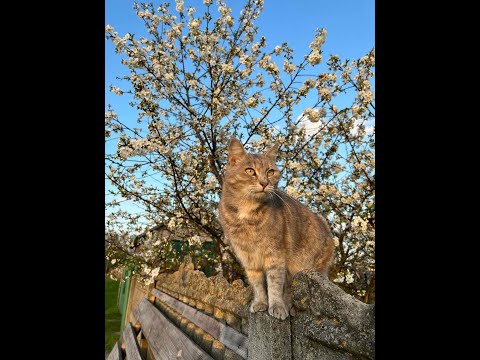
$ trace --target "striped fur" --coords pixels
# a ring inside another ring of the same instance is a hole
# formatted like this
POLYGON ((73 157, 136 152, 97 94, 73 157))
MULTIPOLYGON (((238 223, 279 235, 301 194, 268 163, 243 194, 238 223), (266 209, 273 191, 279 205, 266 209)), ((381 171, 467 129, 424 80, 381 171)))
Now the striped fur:
POLYGON ((335 247, 326 220, 320 215, 314 213, 299 202, 277 188, 281 173, 274 162, 278 147, 274 146, 264 154, 247 154, 239 140, 233 139, 229 143, 228 156, 229 160, 224 172, 224 180, 219 208, 220 219, 226 238, 245 270, 248 279, 254 290, 254 299, 249 310, 255 312, 268 310, 269 314, 283 320, 288 316, 289 312, 293 314, 290 289, 292 276, 302 270, 310 269, 327 274, 333 260, 335 247))

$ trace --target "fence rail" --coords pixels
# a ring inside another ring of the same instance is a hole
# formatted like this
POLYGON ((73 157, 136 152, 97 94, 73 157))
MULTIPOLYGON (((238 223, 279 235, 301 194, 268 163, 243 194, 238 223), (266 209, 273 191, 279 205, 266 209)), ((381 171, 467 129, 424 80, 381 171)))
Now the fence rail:
POLYGON ((138 292, 127 297, 133 302, 127 306, 131 311, 126 316, 127 321, 122 336, 123 341, 117 342, 107 360, 125 359, 130 360, 177 359, 260 360, 324 359, 329 360, 347 359, 370 360, 375 359, 375 305, 362 303, 316 272, 301 272, 294 277, 292 286, 294 303, 298 310, 297 315, 282 321, 269 316, 266 312, 252 314, 248 312, 248 306, 252 293, 251 289, 239 283, 230 284, 218 276, 207 278, 203 273, 194 270, 188 258, 176 273, 159 275, 154 286, 148 289, 138 287, 140 283, 133 279, 131 291, 138 292))

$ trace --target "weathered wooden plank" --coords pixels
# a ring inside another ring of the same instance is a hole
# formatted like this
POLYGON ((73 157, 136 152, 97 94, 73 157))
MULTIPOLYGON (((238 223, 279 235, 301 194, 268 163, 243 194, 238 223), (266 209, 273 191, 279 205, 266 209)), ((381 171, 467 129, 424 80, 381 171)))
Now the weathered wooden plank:
POLYGON ((214 359, 192 341, 145 298, 140 303, 135 312, 136 317, 140 323, 145 337, 156 360, 170 360, 174 359, 193 360, 212 360, 214 359))
POLYGON ((123 360, 123 356, 119 342, 117 341, 113 347, 107 359, 108 360, 123 360))
POLYGON ((245 359, 247 358, 247 337, 241 333, 229 326, 224 324, 194 308, 186 304, 155 288, 152 290, 152 294, 160 300, 168 305, 178 312, 183 316, 221 342, 233 351, 245 359))
POLYGON ((128 360, 143 360, 140 354, 139 348, 136 339, 131 323, 128 323, 125 327, 123 334, 123 338, 125 342, 126 346, 126 355, 128 360))

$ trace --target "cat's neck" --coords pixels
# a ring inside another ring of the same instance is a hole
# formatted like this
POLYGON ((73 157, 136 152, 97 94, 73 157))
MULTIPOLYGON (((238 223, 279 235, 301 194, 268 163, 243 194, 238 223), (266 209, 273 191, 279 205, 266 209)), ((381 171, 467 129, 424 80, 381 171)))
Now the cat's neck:
POLYGON ((233 215, 234 219, 242 221, 249 221, 253 219, 258 219, 260 214, 269 211, 269 202, 264 202, 258 201, 254 199, 239 199, 229 198, 223 200, 225 207, 231 215, 233 215))
POLYGON ((235 214, 237 219, 242 220, 247 220, 260 214, 266 211, 268 212, 273 207, 274 199, 267 196, 262 199, 254 198, 243 195, 241 193, 233 191, 232 189, 225 189, 222 194, 222 201, 230 213, 235 214))

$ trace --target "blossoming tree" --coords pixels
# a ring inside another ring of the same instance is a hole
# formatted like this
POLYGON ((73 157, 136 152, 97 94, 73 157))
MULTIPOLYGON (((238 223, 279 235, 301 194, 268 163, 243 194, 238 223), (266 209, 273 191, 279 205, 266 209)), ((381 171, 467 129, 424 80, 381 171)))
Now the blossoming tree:
POLYGON ((129 70, 122 89, 111 86, 111 92, 130 97, 130 105, 139 110, 136 125, 121 120, 110 106, 105 115, 106 137, 118 139, 117 152, 106 155, 106 175, 118 197, 105 205, 112 208, 106 222, 107 256, 123 253, 116 258, 141 263, 144 274, 155 274, 165 269, 168 261, 180 261, 171 254, 179 254, 168 236, 153 235, 149 231, 142 238, 118 235, 120 223, 126 233, 137 234, 155 225, 164 224, 169 232, 189 241, 186 250, 196 257, 198 266, 207 262, 230 280, 243 275, 223 235, 216 211, 223 181, 222 170, 227 160, 226 148, 230 137, 238 137, 250 152, 261 152, 274 143, 281 144, 278 161, 283 171, 281 187, 288 195, 295 197, 315 211, 323 213, 330 222, 337 248, 337 255, 331 278, 347 291, 366 301, 371 301, 374 275, 375 220, 374 211, 375 172, 374 129, 375 108, 373 87, 374 51, 370 50, 361 58, 351 61, 332 55, 324 62, 322 46, 326 40, 327 29, 317 29, 312 36, 309 53, 297 60, 287 42, 269 47, 255 22, 263 9, 263 0, 247 0, 238 18, 234 18, 230 7, 222 1, 204 0, 201 9, 188 6, 181 0, 173 5, 134 4, 135 13, 146 24, 144 37, 131 34, 120 36, 111 25, 106 25, 106 37, 113 42, 116 52, 122 55, 122 62, 129 70), (135 201, 143 210, 142 221, 119 205, 120 198, 135 201), (206 240, 213 244, 206 252, 202 245, 206 240))

